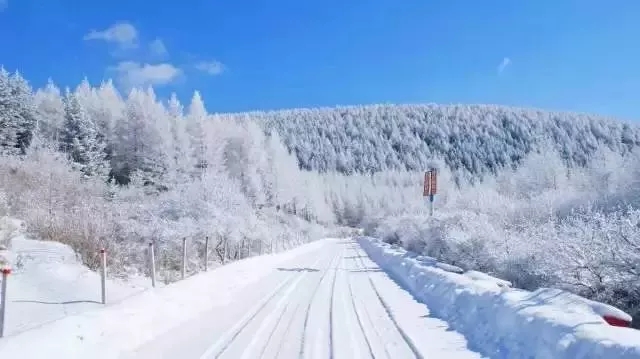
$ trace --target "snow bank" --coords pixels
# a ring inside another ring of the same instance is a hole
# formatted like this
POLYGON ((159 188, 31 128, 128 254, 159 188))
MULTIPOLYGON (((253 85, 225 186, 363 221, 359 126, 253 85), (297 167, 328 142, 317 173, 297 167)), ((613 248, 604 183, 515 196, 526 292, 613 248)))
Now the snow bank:
POLYGON ((67 317, 34 329, 0 339, 0 358, 116 358, 121 354, 134 349, 174 327, 205 312, 215 306, 228 303, 234 299, 234 294, 240 289, 257 282, 283 262, 324 245, 324 241, 317 241, 283 253, 250 258, 232 263, 209 272, 197 275, 161 288, 149 290, 113 305, 67 317))
MULTIPOLYGON (((26 226, 23 221, 8 217, 0 217, 0 268, 7 267, 12 269, 7 286, 7 306, 5 322, 5 335, 10 335, 60 319, 66 316, 102 307, 101 300, 100 278, 98 274, 90 270, 81 263, 72 249, 68 246, 60 243, 27 239, 25 235, 26 226)), ((140 283, 139 277, 127 282, 112 280, 107 281, 108 302, 113 303, 146 289, 144 283, 140 283)))
POLYGON ((488 275, 488 274, 472 270, 469 271, 465 272, 464 271, 463 275, 477 281, 488 281, 494 283, 500 287, 512 287, 512 283, 508 281, 488 275))
MULTIPOLYGON (((84 266, 70 247, 61 243, 28 239, 21 234, 11 240, 11 249, 8 257, 13 271, 9 278, 8 287, 7 310, 5 333, 11 335, 72 315, 98 308, 102 308, 100 280, 99 274, 84 266)), ((150 286, 149 279, 137 277, 126 281, 107 279, 107 304, 112 304, 143 291, 150 286)))
POLYGON ((19 220, 8 217, 0 217, 0 268, 7 267, 11 267, 11 257, 10 250, 12 246, 12 239, 20 235, 24 232, 25 226, 23 222, 19 220))
POLYGON ((446 271, 408 254, 405 250, 396 248, 373 238, 359 237, 358 241, 372 259, 391 276, 421 301, 426 304, 434 315, 449 322, 452 328, 466 336, 473 349, 493 358, 640 358, 640 332, 633 329, 610 326, 603 320, 602 314, 627 315, 610 306, 586 300, 559 290, 543 289, 533 292, 510 288, 492 277, 475 273, 463 275, 446 271))

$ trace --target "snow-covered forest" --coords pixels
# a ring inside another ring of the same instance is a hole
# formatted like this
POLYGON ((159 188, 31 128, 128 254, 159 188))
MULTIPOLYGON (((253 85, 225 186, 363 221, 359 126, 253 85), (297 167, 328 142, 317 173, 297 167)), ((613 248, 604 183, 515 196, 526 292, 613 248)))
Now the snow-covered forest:
POLYGON ((580 114, 562 113, 494 106, 383 105, 293 110, 222 115, 227 118, 247 117, 263 123, 268 130, 276 130, 282 137, 287 147, 296 153, 301 166, 305 169, 346 173, 367 173, 390 170, 422 171, 434 157, 442 159, 458 178, 463 177, 467 180, 474 180, 486 174, 496 174, 501 168, 517 166, 529 153, 552 148, 570 165, 585 165, 592 154, 603 145, 623 155, 640 144, 640 127, 610 119, 580 114))
MULTIPOLYGON (((158 99, 151 88, 131 90, 125 97, 108 81, 94 87, 85 80, 75 89, 59 89, 52 83, 34 91, 20 75, 1 70, 0 79, 0 214, 25 219, 31 232, 39 237, 71 244, 88 265, 96 267, 97 249, 106 245, 114 274, 125 276, 144 272, 146 243, 156 240, 163 277, 170 279, 179 272, 181 238, 189 238, 190 253, 202 255, 205 235, 215 239, 214 259, 221 262, 261 252, 276 251, 352 228, 364 228, 368 233, 466 268, 487 271, 527 289, 547 286, 560 287, 640 313, 640 182, 639 126, 599 117, 490 106, 375 106, 235 114, 210 114, 197 91, 185 109, 174 96, 167 100, 158 99), (441 169, 435 216, 430 219, 422 194, 423 169, 434 163, 441 169)), ((190 267, 202 265, 195 254, 190 267)))
POLYGON ((51 81, 46 87, 33 91, 19 74, 0 70, 0 216, 8 214, 26 220, 31 231, 37 236, 70 244, 89 266, 95 267, 98 248, 105 246, 109 252, 112 271, 121 276, 145 272, 145 249, 149 240, 157 241, 160 265, 166 276, 175 275, 179 270, 181 238, 188 238, 193 267, 200 265, 206 235, 213 239, 216 261, 232 260, 260 252, 277 251, 327 235, 327 230, 335 230, 333 213, 323 197, 322 179, 310 172, 302 172, 276 135, 268 136, 253 122, 223 121, 209 117, 201 96, 196 92, 185 110, 175 96, 164 102, 156 98, 153 89, 135 89, 123 98, 110 81, 93 88, 86 80, 74 89, 59 89, 51 81))

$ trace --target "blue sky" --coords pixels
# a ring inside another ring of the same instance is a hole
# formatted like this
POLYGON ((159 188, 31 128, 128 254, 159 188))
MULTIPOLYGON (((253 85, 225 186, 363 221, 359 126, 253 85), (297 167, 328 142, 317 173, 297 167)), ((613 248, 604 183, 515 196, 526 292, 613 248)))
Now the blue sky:
POLYGON ((99 1, 61 0, 0 0, 0 62, 9 70, 19 69, 38 88, 50 77, 61 86, 75 86, 85 75, 93 84, 111 76, 122 87, 152 83, 162 96, 174 91, 187 100, 194 89, 200 90, 210 111, 218 112, 375 103, 489 103, 598 113, 640 120, 640 1, 550 0, 525 1, 501 0, 461 0, 441 1, 419 0, 307 0, 161 1, 123 0, 99 1))

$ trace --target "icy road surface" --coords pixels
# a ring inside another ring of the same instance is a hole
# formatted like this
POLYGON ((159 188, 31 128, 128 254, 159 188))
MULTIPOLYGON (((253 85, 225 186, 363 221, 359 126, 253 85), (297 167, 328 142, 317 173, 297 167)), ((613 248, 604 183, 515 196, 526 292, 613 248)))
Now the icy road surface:
POLYGON ((244 288, 231 304, 212 308, 209 312, 176 327, 134 351, 127 357, 134 358, 194 358, 198 359, 221 358, 343 358, 347 359, 368 358, 480 358, 480 355, 468 349, 466 340, 462 335, 449 329, 446 322, 430 317, 428 308, 414 300, 412 296, 401 288, 373 263, 354 240, 327 240, 323 245, 288 261, 270 273, 256 285, 244 288))

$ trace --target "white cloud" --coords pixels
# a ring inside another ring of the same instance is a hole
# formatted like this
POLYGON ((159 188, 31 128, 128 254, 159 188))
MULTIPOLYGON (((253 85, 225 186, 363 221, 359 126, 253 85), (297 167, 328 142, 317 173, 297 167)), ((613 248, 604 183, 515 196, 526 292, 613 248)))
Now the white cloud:
POLYGON ((498 69, 498 73, 501 74, 507 67, 511 65, 512 62, 510 58, 506 57, 505 56, 500 64, 499 63, 498 69))
POLYGON ((119 22, 102 31, 91 30, 91 32, 84 36, 84 40, 90 41, 91 40, 100 40, 116 44, 121 47, 125 48, 136 47, 138 38, 138 31, 134 26, 126 22, 119 22))
POLYGON ((5 10, 8 6, 8 0, 0 0, 0 12, 5 10))
POLYGON ((110 69, 116 73, 119 83, 126 88, 130 88, 150 85, 167 85, 178 79, 182 75, 182 71, 173 65, 168 63, 153 64, 143 64, 131 61, 124 61, 115 66, 110 69))
POLYGON ((154 56, 158 56, 160 57, 164 56, 168 54, 168 51, 164 43, 160 38, 157 38, 149 44, 149 48, 151 52, 154 56))
POLYGON ((207 73, 210 75, 218 75, 225 71, 225 67, 221 62, 214 60, 213 61, 205 62, 201 62, 197 64, 196 65, 196 69, 207 73))

